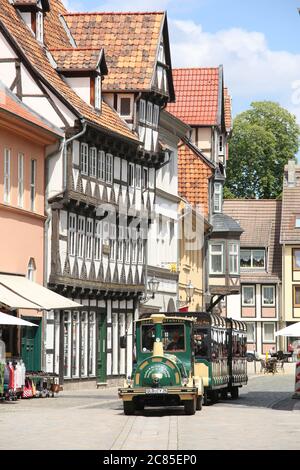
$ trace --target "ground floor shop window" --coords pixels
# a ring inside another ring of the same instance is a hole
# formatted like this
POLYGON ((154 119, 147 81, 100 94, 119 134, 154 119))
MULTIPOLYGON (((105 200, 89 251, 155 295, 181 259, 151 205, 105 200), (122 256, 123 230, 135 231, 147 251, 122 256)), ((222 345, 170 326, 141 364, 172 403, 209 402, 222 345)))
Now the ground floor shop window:
POLYGON ((89 375, 91 376, 95 376, 96 374, 96 317, 95 312, 91 312, 89 315, 89 375))
POLYGON ((81 315, 81 377, 86 377, 88 374, 88 313, 84 311, 81 315))
POLYGON ((64 376, 66 379, 75 378, 79 378, 96 377, 96 344, 97 339, 96 320, 96 312, 66 312, 64 315, 64 376))
POLYGON ((69 378, 71 375, 71 314, 72 313, 68 312, 64 314, 64 377, 69 378))

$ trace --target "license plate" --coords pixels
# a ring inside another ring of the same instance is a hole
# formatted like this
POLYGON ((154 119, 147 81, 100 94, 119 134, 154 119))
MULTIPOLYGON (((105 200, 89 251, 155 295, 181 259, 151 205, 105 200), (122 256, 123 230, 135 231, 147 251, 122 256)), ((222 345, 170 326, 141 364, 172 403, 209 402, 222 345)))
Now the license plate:
POLYGON ((146 394, 164 394, 168 393, 166 389, 159 389, 153 388, 155 389, 146 389, 146 394))

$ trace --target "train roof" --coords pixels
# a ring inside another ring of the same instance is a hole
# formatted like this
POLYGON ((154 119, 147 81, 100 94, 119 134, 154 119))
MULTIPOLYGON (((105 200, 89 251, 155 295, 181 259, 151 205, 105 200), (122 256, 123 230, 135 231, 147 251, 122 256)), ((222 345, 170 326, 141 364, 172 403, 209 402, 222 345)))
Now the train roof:
POLYGON ((207 312, 167 312, 163 314, 167 317, 174 316, 178 317, 182 316, 184 318, 191 318, 199 325, 205 326, 209 326, 221 328, 231 328, 237 331, 247 331, 246 324, 243 322, 229 318, 222 317, 218 315, 207 312))

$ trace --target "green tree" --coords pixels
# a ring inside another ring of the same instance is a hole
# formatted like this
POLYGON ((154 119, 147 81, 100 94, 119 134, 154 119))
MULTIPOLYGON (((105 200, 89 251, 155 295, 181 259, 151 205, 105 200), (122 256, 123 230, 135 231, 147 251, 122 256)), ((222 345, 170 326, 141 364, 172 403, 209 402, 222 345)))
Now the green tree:
POLYGON ((294 116, 275 102, 253 102, 250 109, 238 115, 234 120, 233 131, 229 146, 229 158, 227 170, 227 178, 224 195, 228 198, 276 198, 281 194, 284 165, 291 159, 296 159, 296 155, 299 149, 300 128, 294 116))

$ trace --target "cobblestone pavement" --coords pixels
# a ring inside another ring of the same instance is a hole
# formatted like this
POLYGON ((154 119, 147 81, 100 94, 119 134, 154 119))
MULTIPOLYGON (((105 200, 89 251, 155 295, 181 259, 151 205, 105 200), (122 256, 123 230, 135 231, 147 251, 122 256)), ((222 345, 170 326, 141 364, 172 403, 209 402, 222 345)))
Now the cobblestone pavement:
POLYGON ((117 389, 111 389, 95 391, 64 392, 56 398, 25 400, 15 403, 0 404, 0 449, 110 449, 114 450, 151 449, 157 450, 200 449, 300 449, 300 400, 293 400, 294 378, 293 374, 282 374, 274 376, 251 376, 248 386, 242 389, 239 401, 226 400, 215 405, 206 407, 194 416, 185 416, 181 408, 161 409, 148 409, 131 417, 124 416, 121 403, 117 398, 117 389))

